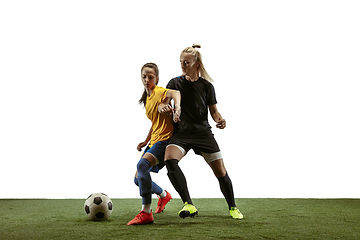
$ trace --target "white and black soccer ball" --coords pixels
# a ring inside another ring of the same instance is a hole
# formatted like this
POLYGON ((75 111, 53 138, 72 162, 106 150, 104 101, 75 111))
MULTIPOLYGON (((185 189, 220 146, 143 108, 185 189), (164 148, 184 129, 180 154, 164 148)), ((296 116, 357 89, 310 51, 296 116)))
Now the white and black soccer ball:
POLYGON ((113 204, 111 200, 106 194, 102 193, 94 193, 89 196, 86 200, 84 205, 85 211, 89 219, 89 220, 96 221, 106 220, 111 215, 113 208, 113 204))

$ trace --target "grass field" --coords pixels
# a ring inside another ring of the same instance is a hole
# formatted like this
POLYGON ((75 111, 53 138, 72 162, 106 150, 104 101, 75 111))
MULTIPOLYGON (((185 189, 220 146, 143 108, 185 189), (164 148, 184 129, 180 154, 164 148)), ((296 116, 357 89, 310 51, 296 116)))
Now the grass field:
MULTIPOLYGON (((224 199, 193 199, 194 203, 200 213, 196 218, 182 219, 177 216, 177 212, 182 206, 181 199, 173 199, 167 206, 163 213, 154 215, 154 224, 141 226, 126 226, 127 222, 133 218, 139 211, 141 199, 112 199, 114 206, 113 213, 107 221, 101 222, 88 221, 83 208, 84 200, 77 199, 51 200, 31 200, 1 199, 0 239, 151 239, 360 239, 360 199, 236 199, 239 208, 244 215, 244 220, 233 220, 229 215, 226 204, 224 199)), ((155 209, 157 200, 153 200, 153 209, 155 209)))

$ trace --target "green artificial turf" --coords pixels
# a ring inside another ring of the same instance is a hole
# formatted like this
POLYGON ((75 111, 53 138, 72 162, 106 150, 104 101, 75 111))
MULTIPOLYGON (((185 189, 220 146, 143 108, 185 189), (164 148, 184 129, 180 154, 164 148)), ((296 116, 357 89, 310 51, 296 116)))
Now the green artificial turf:
MULTIPOLYGON (((180 199, 173 199, 166 207, 163 213, 154 215, 154 224, 139 226, 127 226, 126 224, 138 213, 141 206, 141 199, 113 199, 114 209, 108 221, 98 222, 88 221, 83 208, 85 199, 35 200, 27 200, 5 199, 0 201, 1 206, 0 229, 0 239, 151 239, 360 239, 360 199, 236 199, 239 208, 244 215, 244 220, 234 220, 230 216, 224 199, 192 199, 199 212, 198 216, 194 218, 181 219, 176 213, 183 207, 180 199)), ((156 209, 157 199, 153 200, 153 209, 156 209)))

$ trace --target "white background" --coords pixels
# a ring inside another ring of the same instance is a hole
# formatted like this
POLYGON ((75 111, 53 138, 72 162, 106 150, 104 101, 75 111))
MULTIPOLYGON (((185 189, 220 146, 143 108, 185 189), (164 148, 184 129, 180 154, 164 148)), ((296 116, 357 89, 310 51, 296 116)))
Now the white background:
MULTIPOLYGON (((93 192, 105 192, 112 198, 128 198, 139 197, 138 188, 132 183, 137 163, 141 155, 136 149, 137 144, 145 139, 151 124, 145 115, 143 107, 137 103, 143 91, 139 70, 145 62, 156 62, 160 69, 160 86, 165 86, 170 79, 181 74, 179 59, 181 51, 195 42, 200 43, 205 67, 214 80, 219 110, 228 123, 225 130, 212 129, 220 146, 229 175, 233 183, 236 198, 262 197, 341 198, 359 198, 360 122, 360 33, 360 5, 358 1, 102 1, 45 1, 0 1, 0 158, 1 162, 0 185, 0 198, 85 198, 93 192)), ((191 152, 180 163, 188 182, 190 193, 193 198, 222 197, 217 180, 201 157, 196 156, 191 152)), ((163 169, 159 174, 152 174, 153 180, 172 193, 173 197, 179 197, 166 176, 167 170, 163 169)))

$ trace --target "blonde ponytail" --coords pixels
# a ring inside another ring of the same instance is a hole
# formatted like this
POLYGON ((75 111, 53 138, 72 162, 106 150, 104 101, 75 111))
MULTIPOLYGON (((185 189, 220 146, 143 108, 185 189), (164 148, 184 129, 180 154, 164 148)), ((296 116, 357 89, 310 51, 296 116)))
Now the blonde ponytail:
POLYGON ((195 62, 196 60, 199 64, 199 69, 200 77, 201 77, 209 81, 210 82, 214 80, 210 77, 210 76, 205 69, 205 68, 202 62, 202 57, 200 53, 196 48, 201 48, 201 45, 197 43, 195 43, 191 46, 193 47, 188 47, 183 50, 182 52, 186 53, 190 53, 191 54, 195 57, 195 62))

